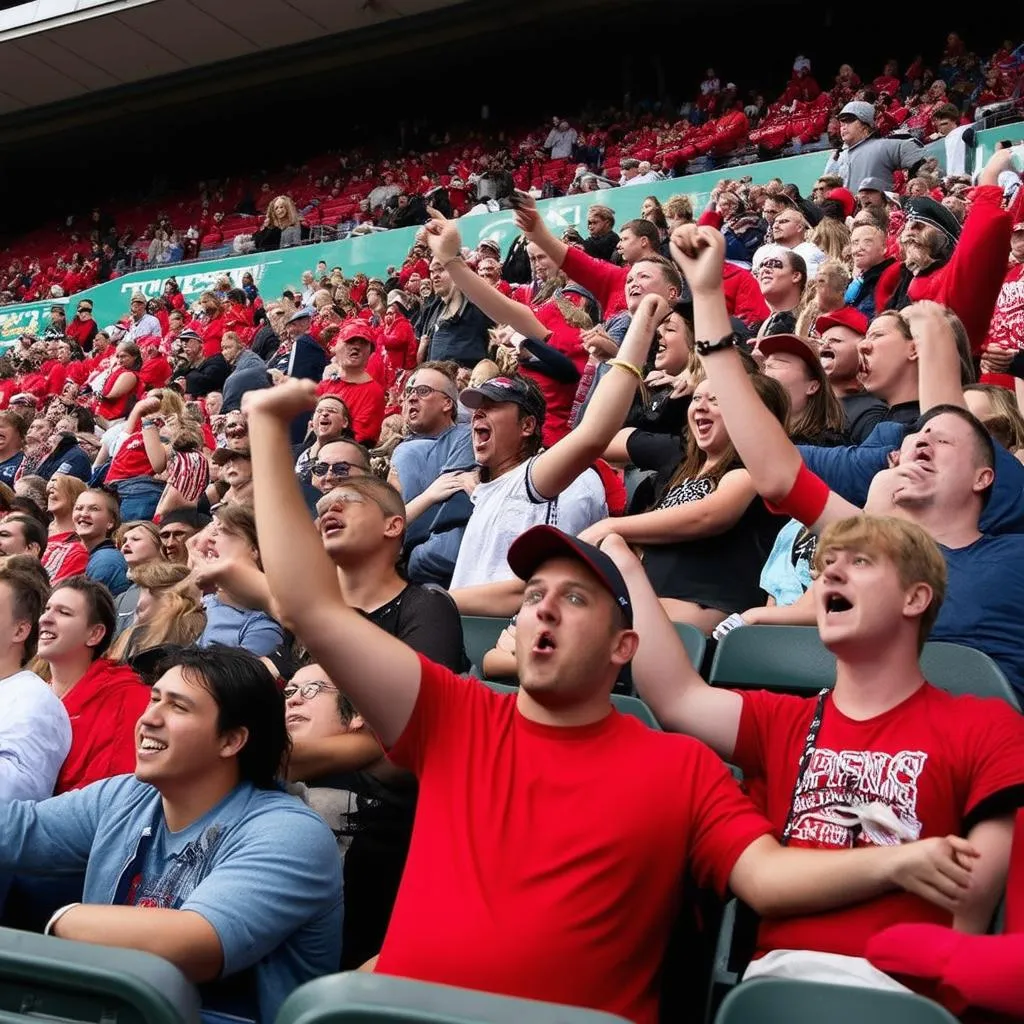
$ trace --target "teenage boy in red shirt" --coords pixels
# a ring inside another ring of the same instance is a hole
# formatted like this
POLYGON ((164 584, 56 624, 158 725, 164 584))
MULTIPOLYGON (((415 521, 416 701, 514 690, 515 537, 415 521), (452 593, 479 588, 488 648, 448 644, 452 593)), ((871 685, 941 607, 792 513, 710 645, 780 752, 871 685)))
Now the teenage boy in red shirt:
POLYGON ((294 381, 247 395, 260 552, 279 611, 331 678, 343 688, 396 762, 419 776, 419 800, 409 856, 377 969, 388 974, 606 1010, 645 1024, 657 1021, 657 978, 685 871, 723 891, 727 886, 764 913, 817 912, 907 886, 953 909, 969 883, 970 845, 955 838, 881 849, 832 852, 782 850, 714 753, 692 739, 655 732, 612 709, 609 696, 619 671, 638 649, 628 594, 620 574, 604 554, 550 527, 534 527, 513 544, 508 562, 527 585, 517 624, 517 659, 521 689, 505 696, 436 665, 376 627, 343 600, 334 568, 308 515, 289 460, 288 423, 315 402, 313 383, 294 381))

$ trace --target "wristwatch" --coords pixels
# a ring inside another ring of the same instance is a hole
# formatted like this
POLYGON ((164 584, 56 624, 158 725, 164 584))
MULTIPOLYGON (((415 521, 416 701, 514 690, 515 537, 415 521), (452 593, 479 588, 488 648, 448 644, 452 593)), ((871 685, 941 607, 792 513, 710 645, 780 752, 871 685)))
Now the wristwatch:
POLYGON ((699 357, 703 357, 730 348, 734 347, 740 343, 740 339, 736 332, 733 332, 717 341, 695 341, 694 348, 699 357))

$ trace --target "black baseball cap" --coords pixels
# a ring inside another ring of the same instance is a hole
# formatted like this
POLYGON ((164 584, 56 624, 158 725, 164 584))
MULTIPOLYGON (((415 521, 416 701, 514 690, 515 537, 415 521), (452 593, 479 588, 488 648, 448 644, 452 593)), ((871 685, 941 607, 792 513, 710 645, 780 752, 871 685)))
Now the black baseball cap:
POLYGON ((460 402, 468 409, 478 409, 485 398, 500 403, 511 402, 520 406, 527 414, 535 416, 539 421, 543 419, 545 412, 543 398, 538 391, 530 388, 522 377, 497 376, 475 387, 463 389, 460 395, 460 402))
POLYGON ((952 212, 932 198, 919 196, 903 200, 903 206, 908 222, 916 221, 925 223, 938 229, 954 244, 959 240, 962 225, 952 212))
POLYGON ((574 558, 584 563, 612 596, 620 608, 629 629, 633 624, 633 612, 628 589, 620 572, 610 557, 596 547, 549 525, 537 525, 524 532, 509 546, 508 563, 517 577, 528 581, 540 565, 553 558, 562 557, 574 558))

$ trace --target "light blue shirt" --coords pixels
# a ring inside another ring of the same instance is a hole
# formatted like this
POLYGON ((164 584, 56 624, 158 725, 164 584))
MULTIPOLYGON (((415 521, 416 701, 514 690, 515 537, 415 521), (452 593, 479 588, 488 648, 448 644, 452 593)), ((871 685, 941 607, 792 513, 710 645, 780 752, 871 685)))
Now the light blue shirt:
POLYGON ((196 644, 202 648, 215 644, 242 648, 259 657, 270 655, 283 643, 284 633, 279 623, 261 611, 237 608, 222 601, 215 595, 207 595, 202 599, 207 618, 206 625, 196 644))
POLYGON ((28 873, 63 875, 85 872, 83 903, 111 905, 140 905, 197 912, 214 928, 223 950, 223 968, 220 980, 201 987, 204 1008, 254 1016, 265 1024, 273 1022, 283 1001, 300 984, 339 969, 342 917, 342 876, 335 838, 323 820, 298 799, 279 790, 265 791, 243 782, 196 822, 176 833, 166 827, 159 790, 125 774, 37 803, 16 801, 0 806, 0 868, 28 873), (255 992, 255 1003, 238 1003, 238 992, 255 992))

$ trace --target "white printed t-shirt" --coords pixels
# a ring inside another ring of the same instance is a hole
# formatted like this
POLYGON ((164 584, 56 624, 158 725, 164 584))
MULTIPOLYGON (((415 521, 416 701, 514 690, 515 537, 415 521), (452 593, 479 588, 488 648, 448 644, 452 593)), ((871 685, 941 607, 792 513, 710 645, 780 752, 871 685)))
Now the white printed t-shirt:
POLYGON ((511 579, 514 575, 507 561, 508 548, 520 534, 535 525, 550 524, 573 536, 608 515, 604 487, 596 471, 588 468, 554 500, 548 501, 536 493, 530 479, 533 458, 493 481, 478 484, 472 496, 474 508, 464 533, 450 588, 454 589, 511 579))

